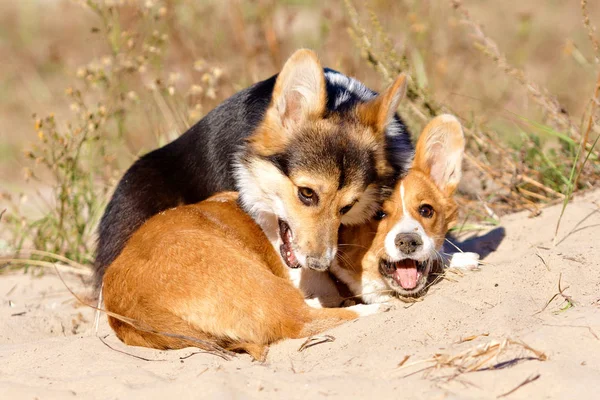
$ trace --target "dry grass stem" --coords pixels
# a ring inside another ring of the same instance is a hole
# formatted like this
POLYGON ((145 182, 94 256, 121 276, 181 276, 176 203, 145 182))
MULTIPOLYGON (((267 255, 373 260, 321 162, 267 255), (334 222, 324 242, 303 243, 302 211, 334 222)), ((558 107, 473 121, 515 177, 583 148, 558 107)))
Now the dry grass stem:
POLYGON ((479 337, 485 336, 484 337, 490 336, 489 335, 489 333, 481 333, 483 334, 478 334, 469 336, 462 338, 457 342, 456 343, 458 344, 466 342, 471 341, 479 337))
POLYGON ((600 46, 598 40, 595 36, 597 30, 595 25, 591 24, 588 8, 587 9, 588 1, 586 0, 581 0, 581 7, 582 11, 583 23, 587 31, 590 42, 595 53, 595 62, 600 65, 600 46))
POLYGON ((21 259, 0 257, 0 266, 3 268, 10 265, 18 265, 35 266, 39 267, 60 269, 66 272, 82 276, 88 277, 92 275, 91 269, 87 268, 80 268, 62 264, 45 261, 28 259, 21 259))
POLYGON ((318 336, 312 336, 306 339, 306 341, 299 347, 298 352, 301 352, 313 346, 321 344, 335 341, 335 337, 331 335, 322 335, 318 336))
POLYGON ((402 366, 410 359, 410 355, 405 355, 403 359, 398 363, 397 367, 401 367, 402 366))
POLYGON ((521 383, 511 390, 505 393, 498 396, 496 397, 499 398, 505 397, 513 393, 522 387, 539 379, 541 375, 539 374, 534 374, 521 383))
POLYGON ((561 296, 566 304, 563 308, 559 310, 564 311, 575 306, 576 304, 572 297, 564 293, 570 286, 562 288, 561 283, 562 274, 563 273, 559 274, 558 287, 558 293, 554 294, 547 302, 543 308, 539 311, 534 314, 538 314, 546 310, 548 306, 552 303, 553 300, 559 296, 561 296))
POLYGON ((485 34, 481 25, 473 19, 461 0, 450 0, 452 7, 460 13, 463 19, 463 23, 471 28, 474 37, 479 41, 482 52, 493 60, 501 70, 514 79, 525 88, 530 97, 543 109, 547 111, 547 115, 559 130, 563 129, 567 129, 572 137, 577 140, 580 136, 575 124, 570 120, 564 111, 565 109, 556 99, 549 94, 548 90, 542 88, 537 84, 526 77, 524 71, 515 67, 509 63, 505 56, 500 50, 495 41, 485 34))
MULTIPOLYGON (((477 371, 499 369, 509 367, 521 361, 530 360, 546 361, 548 357, 545 353, 535 349, 525 343, 507 338, 502 340, 493 340, 489 342, 477 345, 468 349, 455 354, 445 353, 437 353, 431 358, 403 365, 400 369, 408 368, 424 363, 432 364, 417 371, 416 372, 447 369, 452 369, 453 373, 444 380, 448 381, 452 380, 463 374, 477 371), (523 352, 531 354, 525 356, 523 352)), ((413 372, 403 377, 413 375, 413 372)))
POLYGON ((540 259, 547 270, 548 271, 550 271, 550 267, 548 265, 546 261, 540 253, 538 248, 537 250, 536 248, 536 256, 540 259))

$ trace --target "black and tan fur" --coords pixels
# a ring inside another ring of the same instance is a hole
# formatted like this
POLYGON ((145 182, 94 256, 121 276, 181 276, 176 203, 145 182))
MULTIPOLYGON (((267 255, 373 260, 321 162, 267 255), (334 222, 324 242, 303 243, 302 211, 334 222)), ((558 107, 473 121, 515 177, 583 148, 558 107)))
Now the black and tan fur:
POLYGON ((96 282, 100 283, 105 268, 117 257, 131 234, 153 215, 174 206, 198 202, 219 191, 239 189, 242 206, 259 224, 277 250, 281 250, 283 233, 288 232, 289 243, 283 250, 292 249, 298 265, 321 270, 327 268, 334 258, 339 224, 359 224, 371 217, 379 200, 381 186, 393 183, 407 168, 413 155, 408 133, 395 111, 404 92, 405 78, 401 75, 388 90, 379 96, 357 81, 331 70, 323 70, 315 54, 307 50, 300 50, 290 57, 280 74, 246 89, 227 100, 175 141, 142 157, 126 173, 120 182, 102 218, 95 267, 96 282), (319 200, 306 205, 299 197, 299 188, 311 188, 319 200))

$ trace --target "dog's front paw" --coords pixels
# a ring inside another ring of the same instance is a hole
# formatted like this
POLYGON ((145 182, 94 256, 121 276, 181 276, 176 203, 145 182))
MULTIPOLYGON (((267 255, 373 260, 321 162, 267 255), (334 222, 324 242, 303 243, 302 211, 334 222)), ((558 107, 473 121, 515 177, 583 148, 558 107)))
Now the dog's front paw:
POLYGON ((341 307, 348 307, 355 306, 356 304, 356 300, 352 299, 346 299, 341 303, 341 307))
POLYGON ((454 268, 466 270, 480 270, 479 261, 480 257, 479 254, 472 252, 459 252, 457 253, 453 253, 450 259, 449 268, 454 268))
POLYGON ((383 303, 384 304, 361 304, 348 307, 349 310, 352 310, 358 313, 360 317, 362 317, 380 313, 389 311, 391 308, 391 306, 383 303))

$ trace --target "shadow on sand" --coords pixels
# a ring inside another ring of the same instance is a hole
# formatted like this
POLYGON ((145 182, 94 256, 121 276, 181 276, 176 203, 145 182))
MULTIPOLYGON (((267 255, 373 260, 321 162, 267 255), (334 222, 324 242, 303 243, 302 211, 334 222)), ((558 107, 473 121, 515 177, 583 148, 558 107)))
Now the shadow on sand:
POLYGON ((461 241, 459 239, 449 236, 448 240, 453 244, 446 243, 443 251, 452 253, 457 252, 456 248, 452 244, 464 252, 473 252, 479 254, 481 259, 485 259, 490 254, 494 252, 505 238, 506 234, 504 227, 497 227, 481 236, 476 235, 461 241))

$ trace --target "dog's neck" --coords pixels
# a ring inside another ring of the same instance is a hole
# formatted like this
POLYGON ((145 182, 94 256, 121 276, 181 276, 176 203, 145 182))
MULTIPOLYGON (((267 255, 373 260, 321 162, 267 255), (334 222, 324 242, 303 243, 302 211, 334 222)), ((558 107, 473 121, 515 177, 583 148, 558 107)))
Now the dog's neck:
POLYGON ((364 267, 363 263, 372 263, 377 251, 372 251, 373 242, 379 226, 379 221, 372 219, 362 224, 355 226, 343 226, 340 230, 339 236, 338 253, 336 259, 331 268, 333 275, 347 286, 355 296, 361 296, 366 303, 382 303, 388 301, 392 296, 392 292, 381 278, 378 270, 364 267))

